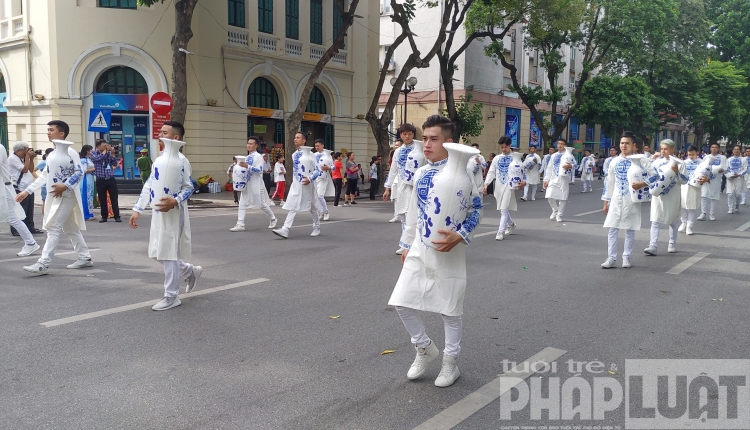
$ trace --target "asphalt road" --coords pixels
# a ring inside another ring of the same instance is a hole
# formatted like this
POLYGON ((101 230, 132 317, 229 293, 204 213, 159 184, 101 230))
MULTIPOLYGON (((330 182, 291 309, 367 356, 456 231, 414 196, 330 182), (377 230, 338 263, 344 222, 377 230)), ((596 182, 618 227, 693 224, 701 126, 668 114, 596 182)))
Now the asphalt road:
MULTIPOLYGON (((696 222, 695 236, 680 235, 677 254, 666 254, 667 230, 663 230, 659 256, 643 256, 648 236, 648 204, 643 207, 644 228, 637 234, 631 269, 601 270, 606 254, 606 236, 599 192, 601 181, 595 181, 594 193, 580 194, 580 182, 573 186, 564 223, 552 222, 542 193, 534 202, 519 202, 519 211, 512 214, 519 228, 501 243, 493 238, 500 217, 490 196, 476 237, 467 252, 469 274, 459 381, 444 390, 432 385, 441 365, 434 361, 423 380, 409 381, 404 377, 415 355, 407 333, 388 301, 401 267, 396 251, 400 225, 386 223, 392 215, 392 204, 362 200, 358 206, 331 208, 331 221, 323 223, 321 237, 312 238, 309 216, 300 213, 288 241, 272 235, 262 212, 248 213, 246 233, 230 233, 237 212, 232 208, 192 210, 193 256, 187 260, 205 268, 196 296, 183 298, 182 307, 154 313, 147 304, 113 313, 115 308, 159 299, 163 294, 161 265, 146 256, 149 216, 142 217, 139 230, 131 230, 126 223, 90 223, 84 235, 92 252, 95 267, 76 271, 64 267, 75 259, 70 243, 64 240, 48 276, 31 277, 20 268, 35 259, 14 257, 22 243, 5 232, 0 235, 0 342, 0 416, 0 428, 101 429, 191 428, 242 429, 412 429, 444 411, 467 411, 452 405, 499 377, 504 359, 521 362, 549 347, 564 350, 556 376, 571 377, 566 361, 600 361, 623 386, 625 359, 713 359, 746 358, 750 346, 745 325, 750 316, 748 231, 736 231, 750 221, 750 205, 729 216, 722 199, 717 222, 696 222), (709 254, 677 275, 665 273, 701 252, 709 254)), ((548 412, 533 420, 527 408, 502 421, 497 399, 459 420, 458 429, 493 429, 511 425, 592 424, 585 421, 549 420, 548 412)), ((428 333, 442 350, 443 334, 440 316, 424 315, 428 333)), ((624 406, 593 424, 623 427, 624 406)), ((277 206, 274 210, 282 221, 285 213, 277 206)), ((549 374, 531 376, 549 382, 549 374)), ((589 382, 595 375, 583 372, 589 382)))

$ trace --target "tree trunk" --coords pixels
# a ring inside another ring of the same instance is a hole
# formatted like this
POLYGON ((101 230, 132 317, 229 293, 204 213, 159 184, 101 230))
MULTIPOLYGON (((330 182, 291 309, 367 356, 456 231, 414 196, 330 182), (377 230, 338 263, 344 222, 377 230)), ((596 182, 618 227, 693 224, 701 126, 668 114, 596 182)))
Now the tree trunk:
MULTIPOLYGON (((331 45, 317 62, 310 75, 301 94, 296 107, 287 121, 287 137, 285 145, 285 160, 288 166, 286 176, 287 182, 291 182, 293 172, 291 156, 296 150, 293 140, 295 134, 299 131, 305 110, 311 93, 319 77, 327 64, 339 51, 343 47, 346 34, 353 23, 355 11, 360 0, 353 0, 349 5, 349 11, 340 11, 343 23, 338 35, 331 45)), ((306 146, 312 146, 311 142, 307 142, 306 146)))
POLYGON ((171 120, 180 122, 184 124, 187 107, 187 89, 186 54, 180 51, 181 48, 187 50, 188 43, 193 36, 191 25, 194 10, 197 4, 198 0, 181 0, 175 3, 175 32, 171 41, 172 51, 172 89, 171 94, 174 105, 171 115, 171 120))

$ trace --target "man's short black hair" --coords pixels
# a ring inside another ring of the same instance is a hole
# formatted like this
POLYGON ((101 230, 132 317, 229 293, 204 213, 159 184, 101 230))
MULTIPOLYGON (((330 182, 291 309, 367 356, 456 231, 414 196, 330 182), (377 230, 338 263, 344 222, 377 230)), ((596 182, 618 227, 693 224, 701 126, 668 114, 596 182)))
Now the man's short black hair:
POLYGON ((58 130, 64 134, 63 138, 67 138, 67 137, 69 133, 70 129, 69 125, 65 122, 60 120, 54 120, 47 123, 48 126, 55 126, 58 130))
POLYGON ((454 125, 449 118, 439 115, 432 115, 426 119, 422 126, 423 132, 426 128, 435 127, 440 127, 443 135, 446 139, 451 138, 455 129, 454 125))
POLYGON ((623 131, 622 135, 621 133, 621 138, 629 138, 635 143, 637 143, 637 139, 635 133, 634 133, 631 131, 623 131))
POLYGON ((470 147, 477 148, 478 150, 479 146, 477 143, 474 143, 470 145, 472 146, 470 147))
POLYGON ((175 134, 179 135, 181 139, 184 139, 185 135, 185 129, 182 123, 175 121, 173 121, 169 120, 171 121, 166 121, 162 124, 172 127, 175 134))
POLYGON ((567 141, 565 139, 561 138, 557 139, 555 143, 556 143, 556 144, 561 142, 567 146, 567 141))
POLYGON ((720 144, 717 142, 713 142, 710 144, 710 148, 711 147, 715 146, 720 147, 720 144))
POLYGON ((296 133, 295 131, 295 137, 298 134, 302 136, 305 142, 307 142, 308 138, 308 136, 306 132, 301 131, 297 131, 296 133))
POLYGON ((405 123, 405 124, 400 125, 398 129, 398 133, 399 137, 403 132, 412 132, 413 135, 416 136, 416 128, 413 124, 409 123, 405 123))
POLYGON ((505 144, 511 146, 512 144, 512 139, 508 136, 501 136, 498 141, 498 144, 501 145, 505 144))
POLYGON ((699 148, 694 145, 690 145, 687 150, 687 152, 696 151, 694 152, 699 152, 699 148))
POLYGON ((102 139, 96 139, 95 142, 95 147, 98 148, 103 144, 105 144, 107 143, 106 140, 102 139))
POLYGON ((248 141, 251 140, 253 140, 254 141, 256 145, 260 145, 260 138, 256 136, 250 136, 249 138, 248 136, 248 141))
POLYGON ((322 139, 315 139, 314 144, 321 143, 319 144, 325 145, 324 140, 322 139))

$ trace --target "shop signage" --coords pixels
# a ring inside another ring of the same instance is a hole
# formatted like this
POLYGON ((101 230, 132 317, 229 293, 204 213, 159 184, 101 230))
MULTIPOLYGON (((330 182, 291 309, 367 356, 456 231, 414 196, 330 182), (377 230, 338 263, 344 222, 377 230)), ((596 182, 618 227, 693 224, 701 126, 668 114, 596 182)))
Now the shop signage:
POLYGON ((324 123, 331 123, 331 115, 323 114, 311 113, 305 112, 303 115, 303 121, 319 122, 324 123))
POLYGON ((149 111, 149 98, 148 94, 121 94, 99 93, 94 93, 93 98, 93 108, 114 111, 149 111))
POLYGON ((265 108, 249 107, 249 116, 271 118, 276 119, 283 120, 283 116, 284 114, 283 110, 278 110, 265 108))
POLYGON ((168 113, 163 115, 156 113, 152 113, 152 139, 159 139, 160 131, 165 122, 171 120, 171 115, 168 113))

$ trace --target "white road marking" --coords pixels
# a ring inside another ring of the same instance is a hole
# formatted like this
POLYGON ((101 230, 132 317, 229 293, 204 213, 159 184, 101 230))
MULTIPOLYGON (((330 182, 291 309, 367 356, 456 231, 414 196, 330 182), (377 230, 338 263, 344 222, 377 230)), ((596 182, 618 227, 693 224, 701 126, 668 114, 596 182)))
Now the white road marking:
POLYGON ((579 217, 593 214, 598 213, 602 213, 602 209, 599 209, 595 210, 578 214, 574 215, 574 217, 579 217))
POLYGON ((449 430, 462 422, 481 409, 489 404, 511 389, 513 387, 503 387, 504 391, 500 389, 500 379, 506 376, 512 376, 524 380, 536 372, 531 370, 536 368, 533 363, 542 362, 551 363, 567 352, 556 348, 548 347, 518 365, 507 374, 501 375, 491 382, 480 388, 463 399, 455 403, 415 428, 415 430, 449 430))
MULTIPOLYGON (((320 223, 321 227, 325 225, 336 223, 339 223, 356 221, 366 219, 364 218, 360 218, 356 219, 337 220, 333 221, 321 221, 320 223)), ((312 224, 304 224, 302 225, 294 225, 290 228, 294 228, 309 227, 314 225, 312 224)))
POLYGON ((746 231, 749 227, 750 229, 750 222, 747 222, 735 230, 741 232, 746 231))
POLYGON ((670 270, 665 273, 669 274, 678 275, 692 266, 710 254, 710 253, 699 252, 693 256, 678 264, 670 270))
MULTIPOLYGON (((141 308, 150 307, 157 303, 160 299, 128 305, 113 308, 50 321, 41 323, 45 327, 49 328, 62 325, 85 320, 141 308)), ((263 277, 251 280, 245 281, 212 288, 203 289, 190 293, 181 295, 181 299, 198 296, 221 291, 232 289, 268 281, 270 280, 263 277)))
MULTIPOLYGON (((41 254, 41 247, 40 250, 36 253, 29 256, 22 257, 18 257, 7 259, 0 260, 0 263, 6 262, 10 262, 15 261, 27 259, 39 259, 41 254)), ((77 253, 74 251, 66 251, 68 252, 55 253, 55 256, 73 254, 77 253)), ((101 249, 90 249, 89 252, 99 251, 101 249)), ((43 249, 43 245, 39 245, 42 247, 43 249)))
POLYGON ((498 233, 495 231, 489 231, 491 232, 487 232, 479 234, 476 234, 475 233, 474 238, 486 236, 492 235, 496 235, 498 233))

